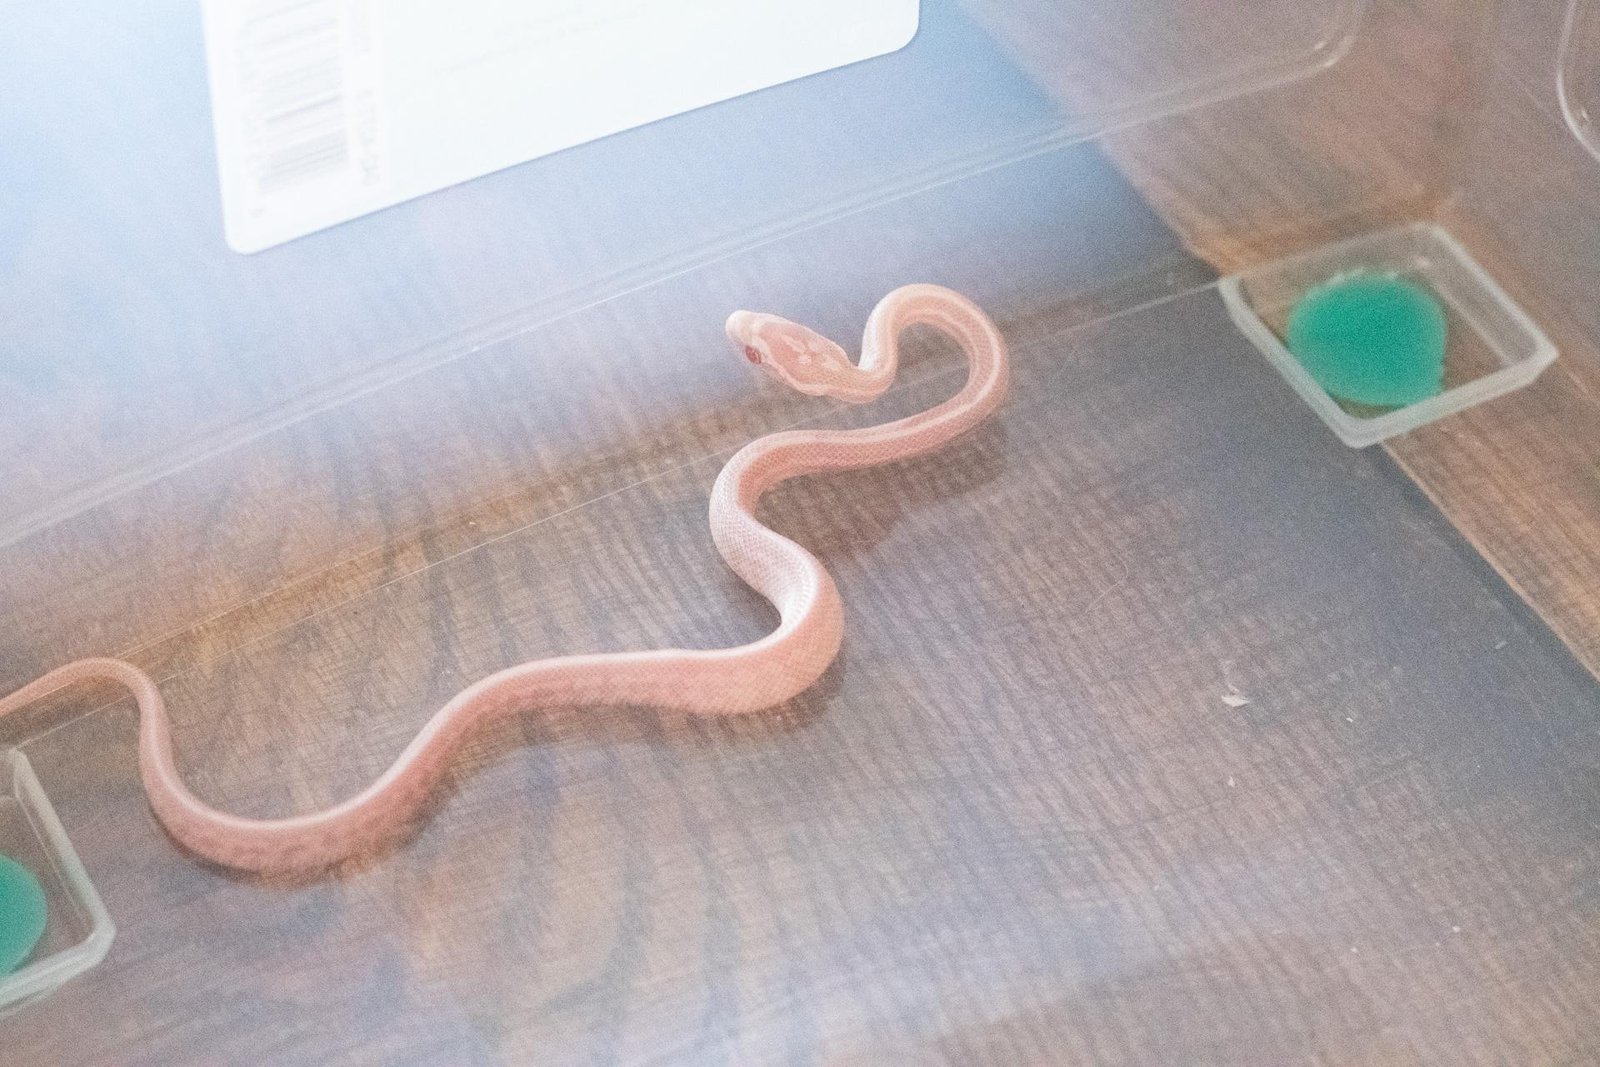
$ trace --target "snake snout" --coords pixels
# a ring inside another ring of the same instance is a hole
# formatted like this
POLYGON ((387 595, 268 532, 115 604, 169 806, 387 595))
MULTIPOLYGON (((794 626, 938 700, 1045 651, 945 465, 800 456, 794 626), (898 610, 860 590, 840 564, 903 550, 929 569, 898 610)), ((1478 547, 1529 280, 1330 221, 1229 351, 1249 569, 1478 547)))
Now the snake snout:
POLYGON ((735 311, 728 319, 725 326, 725 332, 736 353, 753 365, 762 366, 764 361, 761 350, 756 346, 756 327, 759 317, 753 313, 745 311, 735 311))
POLYGON ((737 346, 741 349, 750 344, 753 337, 753 328, 756 315, 752 312, 740 310, 732 313, 726 321, 725 330, 727 337, 737 346))

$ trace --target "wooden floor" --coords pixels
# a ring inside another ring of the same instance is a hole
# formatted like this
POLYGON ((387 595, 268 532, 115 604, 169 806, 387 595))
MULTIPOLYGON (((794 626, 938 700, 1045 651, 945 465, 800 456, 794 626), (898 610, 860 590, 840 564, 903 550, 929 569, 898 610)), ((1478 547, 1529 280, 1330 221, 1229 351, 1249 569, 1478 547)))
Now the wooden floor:
MULTIPOLYGON (((1014 394, 994 422, 933 459, 793 484, 770 498, 765 518, 818 553, 839 581, 849 624, 843 657, 812 692, 774 714, 712 725, 617 709, 570 709, 489 729, 456 764, 446 790, 404 844, 303 882, 240 877, 199 864, 160 832, 137 782, 132 705, 79 691, 0 726, 32 760, 120 928, 104 964, 0 1025, 1 1064, 986 1064, 1587 1063, 1600 1047, 1600 696, 1572 619, 1521 597, 1553 536, 1521 555, 1477 495, 1518 478, 1456 479, 1443 429, 1396 455, 1343 448, 1236 333, 1211 288, 1144 304, 1140 285, 1179 291, 1230 265, 1170 171, 1153 172, 1126 138, 1111 149, 1143 200, 1094 147, 1071 148, 788 239, 511 339, 186 470, 0 554, 0 689, 75 653, 124 650, 165 680, 183 765, 204 798, 247 815, 285 814, 342 798, 377 774, 443 699, 494 668, 548 653, 747 641, 771 626, 770 610, 723 568, 703 526, 706 494, 724 458, 750 437, 787 425, 858 425, 923 408, 956 387, 957 359, 922 337, 900 387, 869 410, 846 410, 755 385, 718 347, 718 309, 767 306, 848 338, 888 287, 915 278, 959 286, 993 309, 1015 349, 1014 394)), ((1517 419, 1572 400, 1560 378, 1486 419, 1517 419)), ((1470 463, 1528 463, 1553 451, 1547 434, 1530 454, 1469 447, 1470 463)), ((1576 484, 1561 475, 1526 479, 1528 508, 1576 484)), ((1547 588, 1571 591, 1584 552, 1573 548, 1547 588)))
MULTIPOLYGON (((406 846, 305 885, 235 878, 198 865, 163 838, 139 796, 128 707, 75 720, 26 744, 123 929, 106 964, 5 1025, 9 1062, 878 1063, 1187 1063, 1576 1061, 1600 1040, 1600 960, 1593 783, 1600 756, 1594 682, 1381 454, 1338 445, 1234 333, 1210 290, 1076 333, 1044 334, 1018 347, 1014 397, 996 422, 935 460, 799 483, 774 497, 767 517, 818 552, 838 576, 852 626, 843 658, 818 688, 779 714, 717 726, 604 709, 541 717, 491 731, 457 765, 449 792, 406 846)), ((443 695, 500 663, 580 647, 722 644, 762 633, 768 611, 724 571, 703 533, 703 503, 718 457, 670 470, 327 611, 171 684, 185 756, 206 796, 248 812, 278 812, 335 798, 373 774, 443 695)), ((954 386, 937 356, 874 415, 914 411, 954 386)))

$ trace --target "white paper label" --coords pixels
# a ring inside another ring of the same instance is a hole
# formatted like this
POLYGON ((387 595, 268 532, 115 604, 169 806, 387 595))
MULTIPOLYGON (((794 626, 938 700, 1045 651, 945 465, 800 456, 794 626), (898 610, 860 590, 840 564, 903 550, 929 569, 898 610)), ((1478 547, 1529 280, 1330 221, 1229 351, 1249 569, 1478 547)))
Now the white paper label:
POLYGON ((528 160, 753 91, 895 51, 917 32, 919 0, 451 0, 204 0, 205 34, 226 236, 235 251, 254 252, 406 200, 528 160))

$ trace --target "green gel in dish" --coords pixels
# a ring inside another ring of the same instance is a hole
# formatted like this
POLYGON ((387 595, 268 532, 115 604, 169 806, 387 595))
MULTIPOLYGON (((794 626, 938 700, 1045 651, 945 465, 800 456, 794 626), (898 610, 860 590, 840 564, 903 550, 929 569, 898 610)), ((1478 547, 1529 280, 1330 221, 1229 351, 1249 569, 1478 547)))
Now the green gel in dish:
POLYGON ((11 973, 26 961, 43 935, 46 924, 47 908, 45 894, 38 880, 25 867, 6 856, 0 854, 0 976, 11 973))
POLYGON ((1358 404, 1393 408, 1415 403, 1438 394, 1443 384, 1447 329, 1444 311, 1437 297, 1415 284, 1386 274, 1360 273, 1337 278, 1308 292, 1293 308, 1288 319, 1288 349, 1331 396, 1358 404))

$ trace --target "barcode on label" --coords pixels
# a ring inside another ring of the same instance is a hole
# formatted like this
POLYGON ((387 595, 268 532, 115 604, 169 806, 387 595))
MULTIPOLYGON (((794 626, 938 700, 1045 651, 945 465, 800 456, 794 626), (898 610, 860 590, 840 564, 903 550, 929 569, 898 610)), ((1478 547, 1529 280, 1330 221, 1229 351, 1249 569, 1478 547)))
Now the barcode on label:
POLYGON ((348 176, 353 164, 345 50, 346 25, 341 0, 260 0, 245 7, 239 29, 240 76, 247 164, 257 195, 268 196, 311 180, 348 176))
POLYGON ((205 0, 207 52, 228 243, 240 251, 255 251, 282 240, 281 234, 307 231, 379 206, 387 190, 386 134, 381 113, 381 68, 372 0, 205 0))

